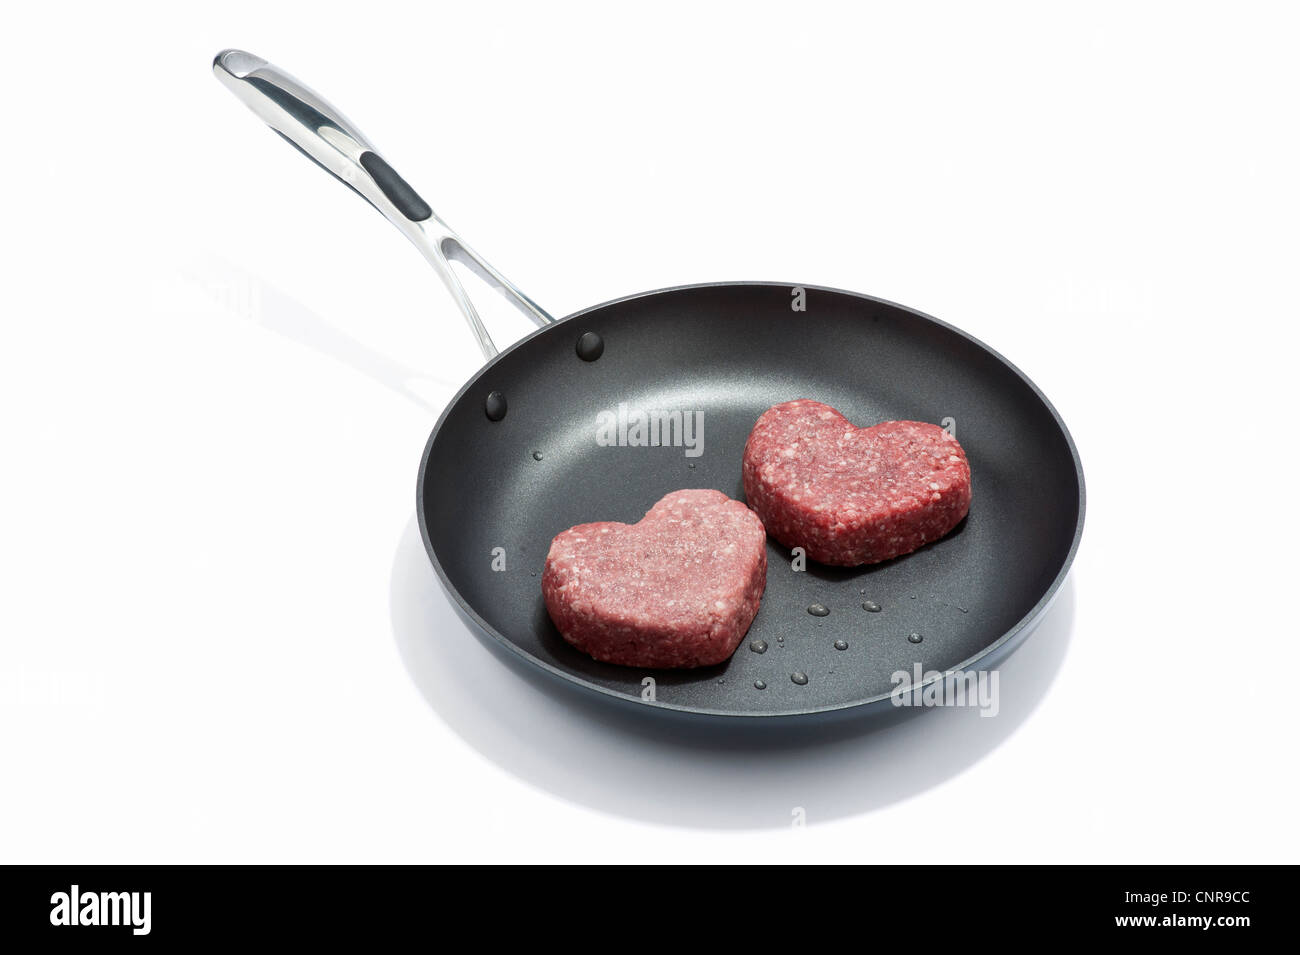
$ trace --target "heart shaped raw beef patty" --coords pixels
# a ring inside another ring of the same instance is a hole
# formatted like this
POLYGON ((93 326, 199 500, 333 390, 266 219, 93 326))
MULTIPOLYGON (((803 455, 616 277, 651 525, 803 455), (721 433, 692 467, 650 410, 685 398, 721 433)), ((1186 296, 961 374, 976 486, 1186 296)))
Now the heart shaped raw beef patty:
POLYGON ((566 641, 600 661, 652 668, 679 668, 713 665, 730 657, 751 625, 764 590, 766 569, 765 531, 757 516, 744 505, 715 490, 681 490, 664 496, 636 525, 608 522, 581 524, 558 534, 551 543, 542 579, 543 596, 551 619, 566 641))
POLYGON ((775 405, 760 417, 747 441, 743 461, 743 483, 747 500, 773 537, 787 547, 802 547, 810 559, 826 564, 848 566, 880 562, 910 552, 949 533, 967 514, 971 499, 971 471, 964 452, 954 437, 934 424, 910 421, 892 421, 858 429, 834 408, 817 401, 802 399, 775 405))

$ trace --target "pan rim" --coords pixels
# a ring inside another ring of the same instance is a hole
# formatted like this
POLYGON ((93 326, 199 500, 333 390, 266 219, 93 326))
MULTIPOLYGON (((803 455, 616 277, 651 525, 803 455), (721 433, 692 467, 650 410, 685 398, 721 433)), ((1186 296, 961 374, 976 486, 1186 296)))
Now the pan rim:
MULTIPOLYGON (((871 709, 890 699, 889 691, 856 701, 800 709, 771 711, 736 711, 661 702, 646 702, 611 689, 549 663, 525 651, 488 624, 464 598, 445 572, 432 544, 427 526, 423 492, 432 449, 451 410, 458 406, 468 391, 496 364, 537 337, 596 310, 650 296, 709 288, 750 287, 801 288, 851 297, 901 310, 956 334, 990 354, 1020 379, 1046 408, 1067 443, 1078 484, 1077 514, 1070 547, 1055 577, 1032 608, 996 640, 944 673, 963 671, 1001 652, 1010 653, 1032 631, 1053 603, 1068 576, 1081 541, 1086 509, 1086 490, 1082 464, 1074 439, 1056 408, 1037 385, 1004 355, 964 330, 918 310, 878 297, 833 287, 800 283, 761 281, 720 281, 686 284, 633 293, 581 309, 529 333, 498 353, 471 375, 439 415, 422 452, 416 487, 417 520, 425 550, 443 589, 464 617, 512 656, 560 680, 625 705, 738 722, 809 717, 871 709)), ((911 689, 923 689, 944 680, 943 672, 911 689)))

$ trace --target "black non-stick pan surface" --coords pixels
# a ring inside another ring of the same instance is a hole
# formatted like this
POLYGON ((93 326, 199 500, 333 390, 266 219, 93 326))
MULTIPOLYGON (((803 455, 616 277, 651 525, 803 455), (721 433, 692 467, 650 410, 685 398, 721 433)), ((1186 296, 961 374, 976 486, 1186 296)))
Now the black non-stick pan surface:
POLYGON ((790 284, 731 283, 666 289, 595 306, 527 337, 480 371, 448 406, 428 441, 419 475, 417 507, 426 549, 450 597, 478 635, 562 679, 640 706, 724 716, 793 716, 868 706, 889 707, 893 673, 994 666, 1022 640, 1062 584, 1083 528, 1083 484, 1079 459, 1062 421, 1036 387, 1002 357, 961 331, 915 311, 851 292, 806 287, 806 311, 793 311, 790 284), (569 526, 590 521, 636 522, 663 495, 681 488, 713 488, 743 501, 740 465, 745 440, 760 414, 774 404, 802 396, 825 401, 860 426, 897 418, 937 422, 950 418, 974 473, 969 517, 946 537, 904 558, 853 570, 808 563, 804 572, 792 570, 791 552, 769 539, 767 587, 757 617, 736 655, 718 667, 681 671, 643 671, 596 662, 565 643, 549 620, 539 582, 550 540, 569 526), (630 408, 694 410, 703 420, 703 454, 689 459, 681 447, 599 446, 596 417, 622 403, 630 408), (595 362, 578 357, 576 343, 588 331, 599 335, 605 347, 595 362), (506 415, 490 421, 484 405, 494 390, 506 396, 506 415), (492 570, 495 548, 504 548, 505 571, 492 570), (643 699, 645 677, 655 680, 655 702, 643 699), (814 603, 830 610, 824 617, 808 613, 814 603))
MULTIPOLYGON (((897 673, 995 668, 1033 630, 1063 582, 1083 531, 1084 491, 1080 459, 1062 420, 1035 385, 996 352, 954 327, 907 308, 851 292, 781 283, 723 283, 675 288, 629 296, 554 321, 463 245, 345 119, 312 92, 256 57, 230 50, 213 65, 219 77, 282 135, 366 198, 413 239, 448 282, 489 355, 495 351, 444 260, 461 251, 478 272, 509 291, 545 326, 489 360, 448 405, 428 440, 419 471, 416 508, 427 553, 448 595, 472 631, 515 663, 639 712, 745 723, 787 723, 891 712, 897 673), (637 522, 662 495, 683 488, 714 488, 742 501, 741 460, 745 440, 760 414, 775 403, 809 397, 834 406, 859 427, 901 418, 950 426, 970 458, 974 495, 968 517, 949 535, 908 556, 865 568, 794 567, 791 552, 769 539, 767 588, 749 633, 729 662, 702 670, 652 671, 600 664, 568 645, 548 620, 540 579, 551 538, 572 525, 596 521, 637 522), (678 412, 702 422, 698 457, 681 445, 607 446, 598 441, 598 416, 620 408, 678 412)), ((430 633, 429 639, 464 639, 460 633, 430 633)))

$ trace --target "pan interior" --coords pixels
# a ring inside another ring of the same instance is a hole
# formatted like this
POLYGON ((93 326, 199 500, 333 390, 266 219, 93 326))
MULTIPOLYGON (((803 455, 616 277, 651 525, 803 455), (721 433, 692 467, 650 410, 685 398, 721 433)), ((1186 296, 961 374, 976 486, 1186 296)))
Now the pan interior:
MULTIPOLYGON (((945 670, 977 656, 1019 624, 1049 593, 1070 555, 1081 514, 1080 474, 1068 437, 1050 407, 1015 369, 969 336, 910 310, 851 293, 807 287, 801 312, 791 285, 733 284, 676 289, 612 302, 578 314, 521 342, 479 373, 447 410, 427 449, 420 499, 429 550, 453 597, 496 638, 576 681, 640 700, 645 676, 654 677, 657 703, 728 715, 793 713, 854 704, 891 692, 896 671, 945 670), (549 621, 540 592, 540 576, 552 536, 573 525, 593 521, 636 522, 661 496, 680 488, 714 488, 743 501, 740 468, 743 445, 757 417, 772 404, 801 397, 826 401, 860 426, 898 418, 949 424, 966 451, 973 471, 973 501, 968 518, 949 536, 905 557, 867 568, 793 567, 790 552, 769 539, 767 588, 757 617, 740 648, 727 664, 690 671, 644 671, 597 663, 567 645, 549 621), (634 423, 636 412, 680 412, 702 423, 695 450, 660 433, 659 446, 628 446, 598 427, 621 414, 634 423), (601 335, 605 349, 596 361, 582 361, 574 346, 586 331, 601 335), (484 414, 484 402, 491 391, 505 393, 509 412, 495 423, 484 414), (824 617, 809 614, 812 603, 830 609, 824 617), (768 646, 761 654, 748 648, 757 640, 768 646)), ((430 635, 431 639, 461 639, 459 633, 430 635)))

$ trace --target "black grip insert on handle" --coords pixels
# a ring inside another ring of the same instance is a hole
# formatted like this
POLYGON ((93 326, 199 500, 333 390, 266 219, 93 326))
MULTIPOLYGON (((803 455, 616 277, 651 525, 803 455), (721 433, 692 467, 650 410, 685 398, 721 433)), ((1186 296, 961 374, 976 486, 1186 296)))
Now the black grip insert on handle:
POLYGON ((384 194, 402 214, 412 221, 424 221, 432 216, 432 209, 398 173, 381 157, 373 152, 367 151, 360 156, 360 163, 371 176, 384 194))

